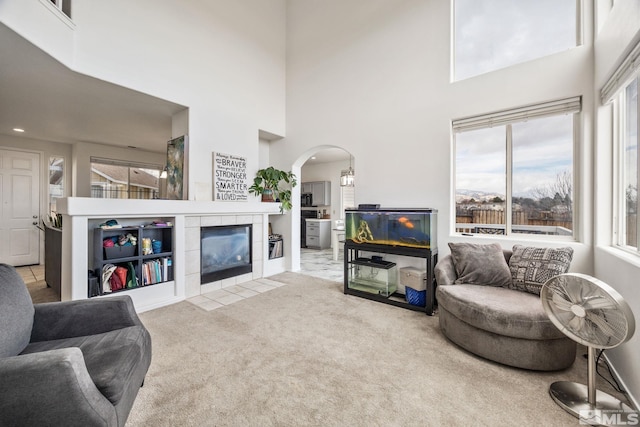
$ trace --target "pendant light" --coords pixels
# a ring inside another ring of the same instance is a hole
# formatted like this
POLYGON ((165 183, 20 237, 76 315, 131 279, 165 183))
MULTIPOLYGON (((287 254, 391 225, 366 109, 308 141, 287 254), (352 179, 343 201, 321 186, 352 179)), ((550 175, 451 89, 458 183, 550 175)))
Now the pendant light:
POLYGON ((343 186, 350 186, 348 187, 354 186, 355 171, 354 170, 351 165, 351 154, 349 160, 350 161, 348 170, 341 170, 340 185, 343 186))

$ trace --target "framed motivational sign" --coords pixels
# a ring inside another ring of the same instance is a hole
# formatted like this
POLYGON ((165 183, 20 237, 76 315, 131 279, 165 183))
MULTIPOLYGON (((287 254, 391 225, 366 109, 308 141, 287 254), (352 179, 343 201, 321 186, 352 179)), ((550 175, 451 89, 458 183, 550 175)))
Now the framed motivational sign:
POLYGON ((213 154, 213 201, 248 201, 248 189, 246 167, 246 158, 234 155, 215 152, 213 154))

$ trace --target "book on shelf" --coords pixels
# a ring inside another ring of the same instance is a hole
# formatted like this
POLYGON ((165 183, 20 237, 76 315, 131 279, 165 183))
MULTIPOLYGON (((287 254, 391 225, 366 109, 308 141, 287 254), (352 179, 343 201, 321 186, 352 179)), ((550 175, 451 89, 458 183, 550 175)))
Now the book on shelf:
POLYGON ((283 255, 283 240, 281 239, 279 240, 275 240, 270 242, 270 252, 269 257, 271 258, 275 258, 282 257, 283 255))
POLYGON ((147 261, 142 264, 143 285, 149 285, 164 282, 171 280, 172 272, 171 265, 172 267, 172 260, 168 257, 147 261))

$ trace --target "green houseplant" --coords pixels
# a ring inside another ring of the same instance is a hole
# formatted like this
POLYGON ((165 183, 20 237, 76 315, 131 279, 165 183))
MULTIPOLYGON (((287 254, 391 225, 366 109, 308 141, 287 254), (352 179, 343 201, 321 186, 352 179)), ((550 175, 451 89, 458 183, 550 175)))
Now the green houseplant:
POLYGON ((296 177, 291 171, 287 172, 280 170, 271 166, 267 168, 258 170, 254 179, 253 183, 249 188, 249 192, 256 195, 261 195, 264 202, 280 202, 280 211, 283 212, 292 208, 291 193, 291 189, 297 185, 296 177))

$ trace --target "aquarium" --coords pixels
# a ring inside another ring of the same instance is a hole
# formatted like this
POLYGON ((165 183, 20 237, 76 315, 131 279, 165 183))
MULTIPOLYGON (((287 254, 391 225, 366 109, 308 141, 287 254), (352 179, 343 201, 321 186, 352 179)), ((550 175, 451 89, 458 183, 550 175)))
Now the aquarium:
POLYGON ((437 245, 436 231, 437 227, 437 210, 425 208, 405 209, 381 208, 377 209, 350 209, 345 211, 345 238, 354 243, 366 243, 428 249, 435 249, 437 245))
POLYGON ((348 287, 354 289, 387 297, 391 295, 396 291, 398 277, 396 265, 395 263, 382 260, 375 258, 358 258, 349 263, 348 282, 348 287))

